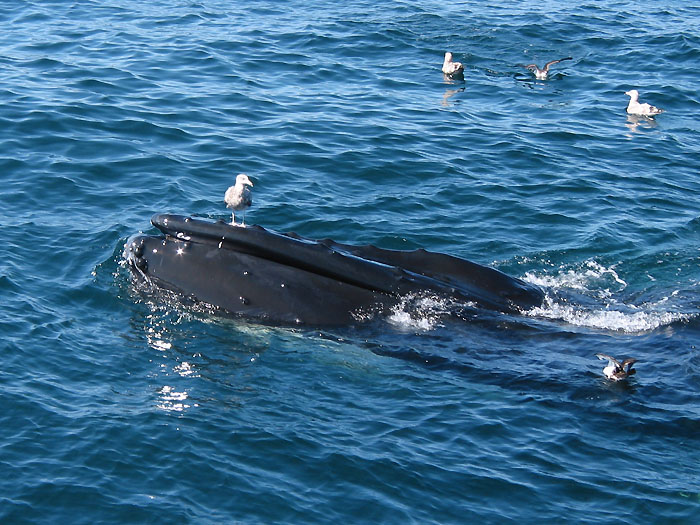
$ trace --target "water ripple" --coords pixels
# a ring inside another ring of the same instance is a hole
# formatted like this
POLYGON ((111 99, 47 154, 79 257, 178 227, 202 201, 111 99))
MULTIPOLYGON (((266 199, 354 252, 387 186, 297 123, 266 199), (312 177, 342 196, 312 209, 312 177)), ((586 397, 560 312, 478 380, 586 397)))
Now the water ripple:
POLYGON ((693 523, 700 499, 697 483, 698 374, 698 152, 700 145, 696 68, 700 51, 698 8, 674 2, 642 9, 632 2, 571 5, 527 2, 516 5, 354 2, 330 6, 320 1, 289 3, 161 0, 137 5, 121 2, 13 2, 1 9, 0 105, 0 201, 4 239, 0 260, 3 344, 2 467, 13 474, 0 484, 2 522, 272 522, 383 521, 460 523, 470 521, 538 523, 557 520, 639 522, 640 508, 650 522, 693 523), (238 171, 250 173, 257 193, 248 218, 271 229, 397 249, 425 247, 486 263, 543 287, 549 301, 526 315, 494 315, 432 297, 403 297, 385 317, 341 330, 288 329, 221 317, 214 308, 136 287, 122 261, 122 247, 132 233, 151 230, 148 217, 159 210, 226 220, 223 192, 238 171), (637 357, 638 375, 626 385, 606 382, 596 352, 637 357), (653 120, 626 116, 624 92, 632 87, 667 112, 653 120), (572 55, 545 81, 536 81, 520 64, 572 55), (465 64, 465 81, 443 79, 439 63, 447 49, 465 64))

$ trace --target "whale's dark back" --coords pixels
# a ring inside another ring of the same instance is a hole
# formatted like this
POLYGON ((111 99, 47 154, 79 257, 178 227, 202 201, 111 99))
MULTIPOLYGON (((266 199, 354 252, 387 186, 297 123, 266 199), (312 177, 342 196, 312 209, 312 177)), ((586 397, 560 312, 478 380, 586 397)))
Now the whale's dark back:
POLYGON ((214 223, 177 215, 158 214, 153 216, 152 223, 163 232, 164 236, 137 236, 129 241, 128 258, 138 275, 143 275, 156 284, 231 312, 275 321, 311 324, 346 324, 358 321, 358 312, 377 311, 396 303, 398 298, 407 294, 429 292, 497 311, 514 312, 542 304, 543 295, 539 289, 496 270, 455 257, 423 250, 407 251, 388 250, 370 246, 352 246, 328 240, 312 241, 293 234, 279 234, 257 226, 242 228, 219 222, 214 223))

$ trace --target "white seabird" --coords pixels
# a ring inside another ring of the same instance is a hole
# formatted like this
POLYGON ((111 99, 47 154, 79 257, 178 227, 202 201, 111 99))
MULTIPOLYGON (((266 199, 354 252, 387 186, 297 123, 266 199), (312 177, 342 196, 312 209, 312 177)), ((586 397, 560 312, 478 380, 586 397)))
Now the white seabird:
POLYGON ((251 206, 252 202, 252 193, 249 187, 254 186, 246 174, 239 174, 236 178, 236 182, 234 186, 229 187, 225 193, 224 200, 228 209, 232 209, 232 225, 236 226, 235 219, 235 211, 243 211, 243 219, 242 226, 245 227, 245 210, 251 206))
POLYGON ((520 66, 525 68, 531 71, 535 74, 536 79, 541 80, 547 79, 550 66, 565 60, 572 60, 572 57, 566 57, 564 58, 550 61, 545 64, 543 68, 539 68, 536 64, 520 64, 520 66))
POLYGON ((442 72, 446 75, 450 76, 454 76, 463 73, 464 69, 463 65, 459 62, 453 61, 453 56, 451 52, 447 52, 446 51, 442 68, 442 72))
POLYGON ((646 103, 638 103, 639 92, 635 89, 633 89, 624 93, 629 96, 630 100, 626 110, 628 114, 637 115, 648 117, 652 117, 665 111, 664 110, 646 103))
POLYGON ((605 354, 597 353, 596 356, 602 360, 608 360, 608 365, 603 370, 604 375, 609 379, 615 381, 623 380, 636 373, 636 370, 631 366, 638 360, 631 358, 626 359, 621 363, 616 359, 605 354))

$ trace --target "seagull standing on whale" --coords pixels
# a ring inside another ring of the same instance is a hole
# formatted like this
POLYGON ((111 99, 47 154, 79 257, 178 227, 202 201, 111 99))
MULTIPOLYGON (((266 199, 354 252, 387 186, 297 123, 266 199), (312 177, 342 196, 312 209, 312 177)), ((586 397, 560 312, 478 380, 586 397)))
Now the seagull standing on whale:
POLYGON ((602 370, 607 379, 618 381, 626 379, 630 376, 635 374, 636 370, 631 366, 638 360, 631 358, 627 358, 621 363, 613 357, 598 352, 596 355, 600 360, 608 360, 608 365, 602 370))
POLYGON ((572 57, 566 57, 564 58, 550 61, 545 64, 543 68, 540 69, 536 64, 520 64, 520 66, 525 68, 531 71, 535 74, 536 79, 541 80, 547 79, 550 66, 551 66, 565 60, 572 60, 572 57))
POLYGON ((243 211, 243 219, 242 226, 245 227, 245 210, 251 206, 252 202, 252 193, 249 187, 253 187, 253 184, 245 173, 237 175, 235 185, 228 188, 225 194, 224 198, 227 208, 232 209, 232 225, 236 226, 235 219, 235 211, 243 211))
POLYGON ((630 100, 626 110, 628 114, 637 115, 648 117, 652 117, 665 111, 664 110, 646 103, 638 103, 639 92, 635 89, 625 92, 625 95, 629 96, 630 100))
POLYGON ((442 72, 446 75, 451 76, 455 76, 463 73, 464 69, 463 65, 459 62, 453 61, 453 56, 451 52, 445 52, 444 60, 442 68, 442 72))

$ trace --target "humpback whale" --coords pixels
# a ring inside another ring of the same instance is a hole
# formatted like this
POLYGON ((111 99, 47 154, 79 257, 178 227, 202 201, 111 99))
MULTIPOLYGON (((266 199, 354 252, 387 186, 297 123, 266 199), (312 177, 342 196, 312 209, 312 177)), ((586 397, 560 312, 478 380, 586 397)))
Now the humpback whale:
POLYGON ((431 293, 459 302, 501 312, 516 313, 542 304, 544 294, 539 288, 497 270, 449 255, 420 249, 411 251, 389 250, 369 245, 358 246, 338 243, 328 239, 317 241, 304 238, 292 233, 282 234, 257 226, 242 228, 221 221, 213 222, 179 215, 155 214, 150 221, 161 233, 157 235, 138 234, 130 238, 125 245, 125 257, 135 278, 175 292, 183 297, 212 305, 226 313, 280 323, 322 325, 346 325, 361 322, 359 314, 364 311, 380 312, 396 305, 402 297, 412 294, 431 293))

